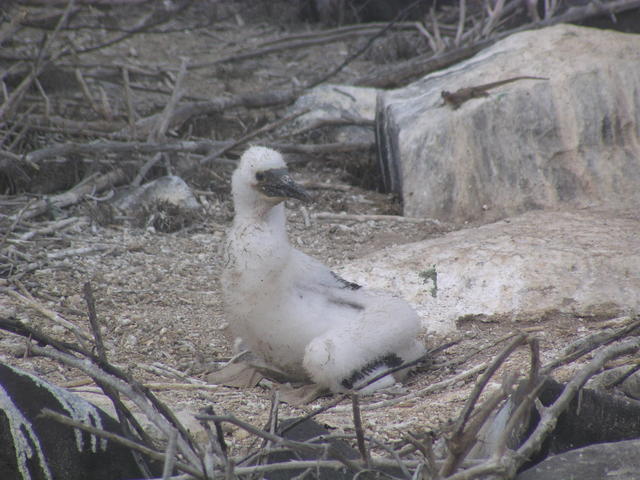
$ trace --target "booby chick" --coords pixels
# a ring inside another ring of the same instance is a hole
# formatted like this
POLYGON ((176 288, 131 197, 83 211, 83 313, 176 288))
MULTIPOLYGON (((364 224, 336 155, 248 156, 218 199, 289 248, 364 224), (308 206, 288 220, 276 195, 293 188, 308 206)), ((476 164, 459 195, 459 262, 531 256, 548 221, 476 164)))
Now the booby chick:
POLYGON ((389 369, 417 359, 425 353, 425 347, 415 339, 421 325, 416 312, 404 301, 384 292, 368 290, 341 278, 320 262, 291 246, 287 237, 284 199, 291 198, 309 202, 309 195, 293 181, 280 154, 268 148, 255 146, 244 153, 232 178, 232 191, 235 215, 227 240, 225 266, 222 279, 224 301, 232 333, 268 366, 279 371, 290 381, 311 381, 334 392, 341 392, 361 388, 364 393, 393 385, 406 371, 384 377, 366 386, 372 378, 389 369))

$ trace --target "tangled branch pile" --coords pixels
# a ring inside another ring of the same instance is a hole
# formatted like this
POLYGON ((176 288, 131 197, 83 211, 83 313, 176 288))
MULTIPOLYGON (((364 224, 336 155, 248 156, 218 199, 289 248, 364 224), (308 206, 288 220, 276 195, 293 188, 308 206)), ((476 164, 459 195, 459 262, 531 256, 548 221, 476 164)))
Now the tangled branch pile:
MULTIPOLYGON (((304 477, 318 475, 320 471, 345 471, 352 475, 381 475, 385 478, 413 478, 469 480, 494 475, 498 478, 513 478, 520 467, 533 457, 554 429, 560 416, 588 381, 613 360, 636 355, 640 349, 640 318, 622 318, 608 323, 611 328, 578 340, 567 348, 561 356, 541 366, 538 342, 531 334, 517 333, 501 339, 508 344, 492 360, 473 369, 472 374, 482 372, 457 419, 448 427, 423 438, 407 433, 402 444, 387 445, 365 433, 358 393, 341 395, 321 408, 293 421, 281 422, 278 417, 279 397, 275 392, 268 423, 262 428, 241 421, 232 414, 216 415, 213 406, 203 409, 197 417, 210 435, 207 445, 196 442, 170 409, 128 374, 108 361, 100 331, 90 284, 85 284, 85 291, 93 337, 73 325, 64 325, 76 338, 76 343, 67 343, 56 340, 14 318, 0 318, 0 329, 28 338, 28 351, 33 355, 46 357, 83 372, 94 380, 112 401, 128 435, 124 438, 50 411, 42 413, 62 423, 123 444, 152 460, 163 462, 166 479, 174 469, 185 474, 177 478, 232 478, 294 470, 304 477), (592 359, 580 366, 555 401, 546 407, 538 404, 539 423, 526 436, 521 435, 529 423, 534 403, 550 375, 560 367, 583 361, 588 357, 592 359), (320 413, 329 411, 345 400, 351 400, 355 435, 331 435, 305 423, 320 413), (245 430, 261 444, 242 457, 229 456, 222 427, 226 422, 245 430), (522 346, 530 350, 529 372, 523 376, 507 369, 501 387, 488 394, 483 391, 512 354, 522 346), (496 441, 490 445, 479 433, 485 424, 496 423, 495 414, 508 405, 509 416, 502 421, 496 441), (122 400, 135 406, 160 432, 160 438, 152 439, 122 400), (302 440, 293 440, 288 432, 302 425, 302 440), (357 453, 344 444, 343 440, 352 441, 359 447, 357 453), (483 450, 481 457, 467 458, 474 448, 483 450), (434 445, 440 445, 436 455, 434 445)), ((459 375, 428 388, 431 392, 461 379, 459 375)), ((628 373, 637 371, 638 366, 633 364, 628 373)), ((436 363, 435 368, 450 366, 436 363)), ((407 401, 401 397, 394 402, 407 401)), ((146 471, 154 470, 147 464, 146 471)))

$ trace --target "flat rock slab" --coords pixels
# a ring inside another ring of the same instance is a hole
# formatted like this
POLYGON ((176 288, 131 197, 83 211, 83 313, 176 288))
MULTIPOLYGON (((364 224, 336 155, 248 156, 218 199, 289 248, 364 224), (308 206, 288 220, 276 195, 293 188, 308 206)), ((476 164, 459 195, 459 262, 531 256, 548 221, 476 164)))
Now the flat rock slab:
POLYGON ((574 212, 536 211, 488 225, 456 231, 435 239, 389 247, 342 267, 338 272, 347 279, 370 287, 391 291, 403 297, 414 305, 428 330, 443 333, 456 328, 456 320, 470 316, 505 318, 512 320, 540 318, 550 313, 566 313, 579 316, 592 316, 625 314, 640 310, 640 215, 637 211, 621 212, 583 210, 574 212))
POLYGON ((406 87, 381 94, 377 109, 377 134, 380 159, 387 188, 402 195, 405 215, 438 219, 459 224, 472 220, 486 223, 534 209, 597 206, 611 208, 640 203, 640 36, 567 25, 519 33, 506 38, 467 60, 447 69, 433 73, 406 87), (488 96, 467 100, 456 110, 444 104, 441 94, 523 75, 545 77, 549 80, 521 80, 491 89, 488 96))

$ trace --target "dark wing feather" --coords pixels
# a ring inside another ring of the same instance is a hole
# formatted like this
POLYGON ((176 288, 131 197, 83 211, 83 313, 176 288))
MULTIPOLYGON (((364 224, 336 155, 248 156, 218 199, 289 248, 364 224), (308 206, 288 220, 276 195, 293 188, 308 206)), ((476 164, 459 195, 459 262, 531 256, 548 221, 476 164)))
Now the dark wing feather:
POLYGON ((341 277, 337 274, 331 270, 331 274, 334 278, 339 284, 341 289, 342 288, 343 288, 351 290, 357 290, 361 288, 362 288, 362 286, 353 282, 348 281, 341 277))

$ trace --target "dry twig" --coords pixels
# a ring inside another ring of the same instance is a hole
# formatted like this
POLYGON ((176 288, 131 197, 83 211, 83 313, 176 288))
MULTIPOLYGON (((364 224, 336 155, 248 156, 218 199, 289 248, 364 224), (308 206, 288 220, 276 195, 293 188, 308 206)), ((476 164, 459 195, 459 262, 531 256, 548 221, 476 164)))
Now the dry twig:
POLYGON ((200 164, 203 165, 208 163, 216 159, 222 155, 256 137, 263 134, 277 129, 285 125, 295 119, 309 112, 309 109, 303 109, 294 113, 263 126, 247 134, 219 150, 207 156, 200 160, 200 164))
MULTIPOLYGON (((481 394, 488 382, 498 369, 516 348, 526 343, 528 339, 526 335, 521 334, 515 337, 491 362, 487 368, 478 379, 474 388, 467 400, 453 428, 453 432, 448 443, 449 453, 445 462, 440 471, 441 476, 446 477, 452 474, 460 464, 472 446, 472 439, 465 428, 472 413, 481 394)), ((477 425, 471 430, 476 430, 472 433, 473 437, 481 425, 477 425)), ((493 401, 497 405, 495 398, 493 401)))
POLYGON ((370 468, 371 459, 367 448, 365 442, 364 432, 362 424, 358 393, 351 394, 353 418, 354 429, 355 429, 358 448, 359 450, 366 469, 370 468))
POLYGON ((66 24, 68 20, 76 0, 69 0, 62 16, 61 16, 52 33, 44 42, 29 72, 18 86, 0 107, 0 123, 11 117, 27 91, 43 70, 48 63, 47 57, 51 48, 59 33, 62 26, 66 24))
POLYGON ((484 475, 496 475, 506 478, 512 478, 519 467, 535 454, 540 448, 543 442, 555 426, 559 417, 566 409, 571 401, 590 378, 601 370, 606 362, 619 356, 637 352, 640 348, 640 337, 632 337, 622 340, 618 343, 602 348, 600 352, 568 382, 560 396, 549 406, 542 409, 539 423, 529 437, 516 451, 508 450, 503 454, 499 452, 487 461, 481 464, 450 476, 447 480, 468 480, 480 478, 484 475))
POLYGON ((358 222, 377 221, 389 221, 401 223, 430 223, 436 225, 441 225, 440 221, 432 219, 422 218, 407 217, 396 215, 355 214, 338 213, 324 212, 320 212, 312 215, 313 218, 319 220, 348 221, 358 222))
POLYGON ((33 218, 44 213, 53 207, 61 208, 78 203, 82 200, 85 195, 97 193, 122 182, 127 177, 122 169, 115 169, 88 182, 80 184, 67 192, 60 194, 51 196, 37 202, 24 213, 23 218, 28 219, 33 218))

